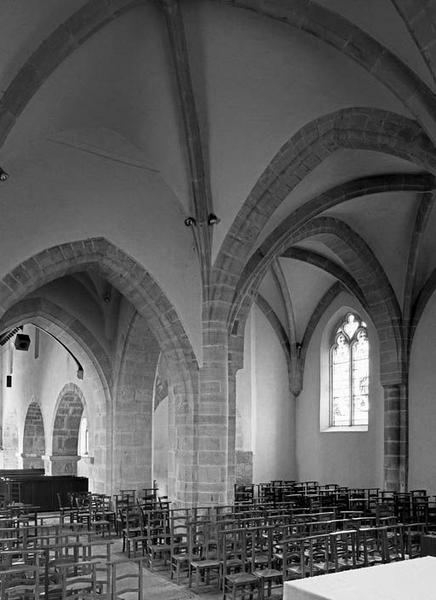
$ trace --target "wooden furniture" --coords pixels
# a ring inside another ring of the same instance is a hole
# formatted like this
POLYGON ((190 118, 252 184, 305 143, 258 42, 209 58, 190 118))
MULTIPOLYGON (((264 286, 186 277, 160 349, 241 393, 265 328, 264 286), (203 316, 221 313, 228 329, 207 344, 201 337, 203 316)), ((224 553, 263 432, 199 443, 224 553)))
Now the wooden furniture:
POLYGON ((208 586, 213 578, 219 587, 222 567, 218 549, 218 542, 213 529, 213 525, 211 521, 196 521, 189 524, 189 569, 188 573, 189 581, 189 587, 191 587, 194 579, 194 591, 198 593, 199 591, 200 582, 204 582, 208 586))
POLYGON ((39 598, 43 588, 40 583, 40 576, 39 567, 32 565, 21 565, 0 571, 0 596, 1 600, 16 600, 24 598, 39 598))
POLYGON ((36 506, 38 506, 40 511, 51 511, 58 510, 59 503, 57 494, 59 494, 63 504, 66 504, 66 498, 69 493, 76 492, 88 492, 88 479, 83 477, 63 476, 51 476, 22 474, 16 472, 5 476, 0 476, 0 495, 6 505, 15 502, 36 506))
POLYGON ((436 556, 436 534, 428 534, 426 535, 422 535, 421 540, 421 556, 436 556))
POLYGON ((143 600, 144 583, 143 580, 143 558, 137 558, 126 565, 126 561, 115 561, 110 564, 110 594, 106 600, 143 600))
POLYGON ((227 530, 222 533, 222 545, 223 549, 222 562, 222 577, 223 599, 225 600, 228 594, 234 600, 238 596, 242 598, 247 595, 251 598, 260 598, 261 588, 261 579, 252 572, 250 568, 254 563, 254 559, 253 554, 249 560, 249 554, 254 552, 253 544, 254 538, 254 530, 248 530, 243 529, 233 529, 227 530))
POLYGON ((170 562, 170 576, 172 580, 175 576, 176 583, 179 583, 181 574, 184 573, 187 577, 189 568, 189 526, 186 517, 176 515, 170 515, 170 562))

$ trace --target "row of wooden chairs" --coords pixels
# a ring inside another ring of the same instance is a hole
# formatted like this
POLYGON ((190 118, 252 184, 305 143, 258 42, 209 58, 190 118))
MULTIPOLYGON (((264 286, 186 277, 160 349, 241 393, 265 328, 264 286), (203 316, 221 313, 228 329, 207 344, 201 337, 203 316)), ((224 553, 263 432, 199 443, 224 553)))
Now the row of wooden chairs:
POLYGON ((0 528, 0 587, 2 600, 35 599, 53 600, 97 598, 101 600, 112 600, 125 597, 143 599, 143 557, 133 561, 115 561, 112 552, 113 540, 104 540, 88 529, 86 523, 70 523, 66 525, 60 522, 53 525, 28 525, 0 528), (132 578, 137 583, 131 585, 132 578))
POLYGON ((64 504, 58 493, 58 501, 61 520, 65 523, 86 523, 89 530, 92 530, 103 535, 110 535, 116 530, 116 523, 115 512, 112 507, 112 501, 108 495, 86 492, 69 494, 67 502, 64 504))
MULTIPOLYGON (((176 519, 170 528, 171 532, 169 544, 161 548, 162 552, 169 552, 171 575, 178 583, 182 574, 188 575, 190 584, 194 581, 196 588, 201 580, 210 580, 211 573, 220 572, 223 550, 227 543, 219 542, 220 536, 227 536, 230 527, 231 534, 246 535, 252 530, 261 531, 266 539, 271 534, 275 552, 275 562, 283 554, 281 571, 284 578, 288 578, 287 563, 286 558, 295 544, 300 544, 299 557, 310 555, 311 540, 325 541, 333 540, 344 549, 354 547, 349 540, 353 540, 356 551, 356 561, 347 561, 347 569, 371 564, 369 546, 375 531, 383 543, 377 547, 385 549, 378 554, 380 562, 387 561, 386 549, 392 546, 397 548, 395 555, 396 559, 413 558, 420 555, 420 545, 421 537, 426 531, 426 525, 422 523, 412 524, 395 524, 391 518, 377 522, 372 518, 350 518, 326 520, 321 512, 315 522, 306 518, 315 516, 304 514, 304 520, 284 524, 279 522, 274 524, 265 522, 256 524, 255 519, 220 521, 183 522, 176 519), (357 560, 357 550, 361 545, 364 557, 357 560), (305 545, 309 544, 309 551, 305 545)), ((309 566, 301 570, 300 576, 313 575, 315 570, 308 562, 309 566)), ((277 570, 277 564, 271 565, 272 557, 271 550, 268 554, 267 568, 277 570)), ((335 570, 339 570, 340 566, 336 565, 335 570)), ((393 559, 392 552, 388 559, 393 559)))
POLYGON ((124 600, 143 600, 144 586, 142 561, 138 559, 134 561, 114 561, 103 563, 88 561, 73 562, 59 566, 56 581, 47 584, 47 578, 41 578, 41 570, 38 564, 19 564, 4 570, 0 571, 0 591, 2 600, 124 600))
MULTIPOLYGON (((301 537, 292 536, 276 539, 276 529, 271 526, 244 528, 224 528, 216 535, 213 529, 203 523, 191 526, 191 540, 188 544, 188 552, 185 556, 189 582, 198 593, 201 581, 208 585, 214 579, 218 587, 223 589, 224 597, 228 594, 234 597, 240 592, 256 593, 261 597, 271 593, 271 586, 292 578, 299 578, 398 560, 419 555, 420 539, 425 525, 397 525, 336 531, 301 537), (193 542, 192 528, 196 528, 195 535, 198 546, 193 542), (197 556, 195 548, 201 548, 197 556)), ((172 556, 171 560, 172 570, 179 568, 182 555, 178 554, 178 566, 172 556)))
POLYGON ((373 512, 377 505, 384 505, 403 522, 428 521, 436 528, 436 497, 429 496, 425 490, 419 489, 404 492, 386 491, 379 488, 351 488, 334 484, 320 484, 315 481, 301 482, 276 480, 266 483, 247 485, 235 485, 235 499, 247 501, 252 503, 269 501, 274 503, 286 501, 292 501, 297 505, 314 507, 325 505, 332 505, 337 506, 339 510, 359 510, 365 512, 373 512))

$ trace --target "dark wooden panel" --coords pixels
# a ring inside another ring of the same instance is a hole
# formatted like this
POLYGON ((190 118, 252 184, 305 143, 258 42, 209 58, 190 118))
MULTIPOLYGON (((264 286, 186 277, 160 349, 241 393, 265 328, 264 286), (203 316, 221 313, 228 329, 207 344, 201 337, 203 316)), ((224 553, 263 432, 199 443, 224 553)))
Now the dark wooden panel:
POLYGON ((421 556, 436 556, 436 535, 432 535, 428 534, 429 535, 423 535, 421 539, 421 556))
POLYGON ((11 477, 0 477, 0 496, 7 502, 20 502, 39 506, 41 511, 50 511, 58 509, 57 493, 60 493, 62 504, 66 506, 68 494, 74 492, 88 492, 88 479, 83 477, 65 476, 41 476, 37 477, 33 475, 29 477, 16 475, 11 477))

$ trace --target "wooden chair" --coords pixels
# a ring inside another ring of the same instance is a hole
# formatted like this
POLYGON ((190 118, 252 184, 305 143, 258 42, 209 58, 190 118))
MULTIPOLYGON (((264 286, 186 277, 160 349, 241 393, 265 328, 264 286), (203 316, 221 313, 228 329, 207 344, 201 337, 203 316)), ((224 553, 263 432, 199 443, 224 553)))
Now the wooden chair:
POLYGON ((88 527, 97 533, 99 533, 104 537, 107 533, 108 537, 111 533, 111 529, 115 527, 115 514, 110 503, 110 497, 103 494, 91 494, 89 498, 88 511, 89 509, 88 527))
POLYGON ((336 567, 331 545, 331 538, 329 534, 322 534, 318 535, 306 537, 304 541, 305 550, 307 575, 311 577, 315 575, 326 574, 335 571, 336 567))
POLYGON ((107 577, 96 599, 101 600, 143 600, 144 588, 144 583, 143 572, 145 557, 140 557, 132 560, 122 560, 112 561, 107 564, 108 568, 107 577))
POLYGON ((3 550, 0 553, 0 571, 7 571, 13 569, 19 569, 25 566, 35 568, 38 572, 39 576, 40 590, 47 598, 50 580, 49 573, 49 558, 47 550, 35 548, 30 549, 18 548, 3 550))
POLYGON ((218 543, 213 531, 212 523, 209 521, 197 521, 189 523, 189 556, 188 585, 192 588, 192 581, 194 578, 194 591, 199 592, 200 581, 209 586, 211 578, 216 580, 218 587, 220 583, 222 565, 219 554, 218 543))
POLYGON ((426 523, 411 523, 404 526, 403 530, 404 538, 404 542, 406 558, 415 558, 421 556, 421 542, 422 536, 427 533, 427 527, 426 523))
POLYGON ((373 527, 375 528, 361 528, 357 530, 357 565, 365 567, 380 564, 384 561, 384 548, 382 528, 373 527))
POLYGON ((330 533, 331 546, 334 564, 334 568, 335 572, 357 568, 358 564, 357 559, 357 530, 344 530, 342 531, 334 532, 330 533))
POLYGON ((186 517, 175 516, 170 516, 170 572, 171 580, 175 577, 177 585, 179 583, 181 574, 184 573, 188 576, 189 568, 189 526, 186 517))
POLYGON ((383 548, 383 562, 389 562, 403 560, 405 559, 404 526, 401 524, 381 528, 382 532, 383 548))
POLYGON ((225 530, 222 534, 223 538, 222 545, 223 549, 222 570, 222 578, 223 600, 229 595, 234 600, 238 597, 243 597, 248 594, 251 598, 255 597, 260 598, 261 592, 261 578, 252 573, 250 568, 254 559, 250 560, 248 555, 248 551, 253 552, 253 542, 254 530, 249 531, 244 528, 225 530), (228 573, 228 561, 234 558, 238 559, 241 565, 238 571, 228 573), (232 548, 231 554, 228 554, 227 548, 232 548))
POLYGON ((97 576, 98 563, 91 561, 78 561, 78 562, 62 564, 59 568, 59 583, 52 585, 49 589, 49 598, 58 597, 57 593, 60 589, 60 596, 61 600, 93 600, 99 598, 102 590, 102 584, 98 581, 97 576))
POLYGON ((307 572, 304 541, 305 538, 292 537, 284 540, 277 544, 275 549, 274 556, 275 561, 282 571, 282 580, 283 582, 288 580, 302 578, 306 577, 307 572))
POLYGON ((259 579, 260 591, 260 597, 271 596, 272 586, 277 587, 282 585, 283 581, 283 571, 275 568, 274 553, 274 540, 273 536, 274 530, 273 526, 266 525, 247 531, 246 535, 248 539, 247 550, 251 564, 251 572, 259 579))
POLYGON ((121 531, 123 543, 122 550, 124 553, 127 549, 127 554, 130 559, 132 553, 135 555, 139 548, 143 554, 145 554, 147 539, 144 529, 141 508, 136 505, 131 505, 126 508, 125 513, 122 514, 122 527, 121 531))
POLYGON ((128 509, 136 504, 136 495, 134 489, 129 491, 125 491, 122 493, 114 495, 114 499, 115 525, 116 532, 121 538, 122 534, 122 530, 125 522, 126 512, 128 509))
POLYGON ((32 565, 21 565, 0 571, 0 594, 1 600, 11 600, 36 599, 40 598, 41 593, 43 589, 40 583, 40 574, 38 566, 32 565))

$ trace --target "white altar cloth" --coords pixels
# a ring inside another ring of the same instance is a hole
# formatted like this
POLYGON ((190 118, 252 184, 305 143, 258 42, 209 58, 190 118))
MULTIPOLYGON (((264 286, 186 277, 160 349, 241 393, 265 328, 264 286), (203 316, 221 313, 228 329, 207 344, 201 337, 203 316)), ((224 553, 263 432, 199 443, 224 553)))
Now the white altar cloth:
POLYGON ((426 557, 352 570, 292 581, 284 582, 283 600, 436 600, 436 557, 426 557))

